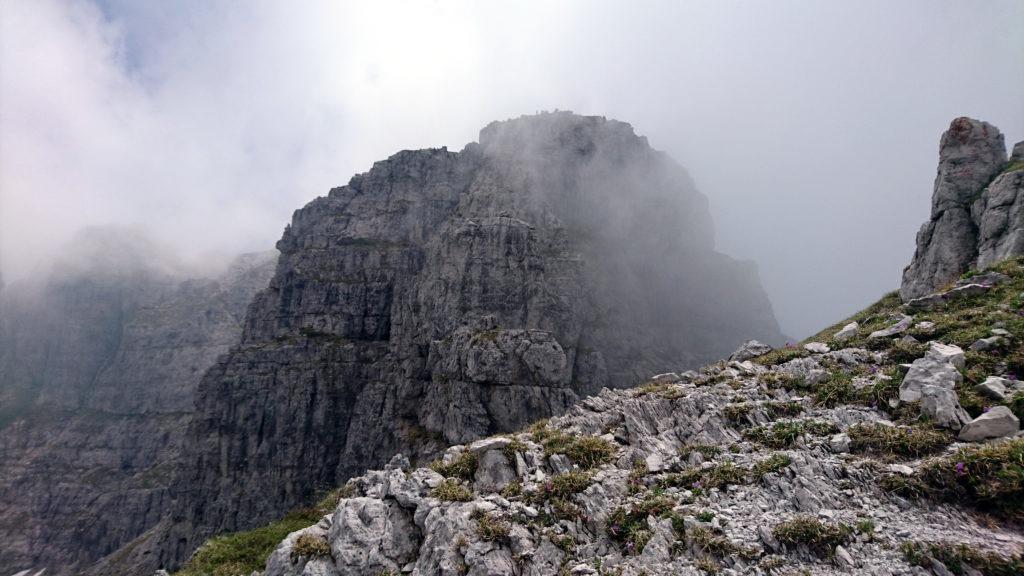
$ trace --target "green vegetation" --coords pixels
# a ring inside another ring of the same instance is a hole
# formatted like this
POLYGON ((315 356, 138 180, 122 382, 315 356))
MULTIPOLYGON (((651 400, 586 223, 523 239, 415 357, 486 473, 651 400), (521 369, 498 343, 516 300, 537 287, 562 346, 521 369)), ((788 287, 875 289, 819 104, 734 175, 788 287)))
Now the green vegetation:
POLYGON ((446 478, 442 483, 432 490, 431 494, 433 497, 443 501, 458 502, 467 502, 473 499, 473 495, 471 491, 456 480, 451 478, 446 478))
POLYGON ((673 514, 672 509, 676 505, 676 501, 668 497, 651 495, 630 507, 618 507, 609 515, 606 525, 606 529, 612 540, 620 544, 626 553, 639 554, 653 535, 647 523, 647 516, 666 518, 672 518, 674 527, 678 536, 683 533, 682 518, 673 514))
POLYGON ((954 439, 951 433, 925 424, 914 427, 896 427, 872 423, 874 424, 858 424, 850 427, 846 432, 851 439, 850 450, 857 453, 869 453, 877 455, 911 457, 916 458, 943 451, 954 439))
POLYGON ((555 475, 549 478, 545 483, 542 490, 542 495, 544 499, 557 498, 566 498, 583 491, 591 485, 591 478, 588 473, 580 471, 572 471, 555 475))
POLYGON ((489 541, 495 541, 508 539, 511 529, 510 523, 496 516, 480 511, 475 511, 471 517, 477 522, 477 533, 482 540, 489 541))
POLYGON ((292 550, 291 555, 292 560, 295 561, 300 558, 316 558, 329 557, 331 553, 330 547, 326 538, 307 533, 304 533, 297 537, 292 550))
POLYGON ((873 534, 876 528, 875 524, 872 520, 868 519, 864 519, 858 521, 855 526, 856 531, 861 534, 871 536, 869 535, 873 534))
POLYGON ((541 421, 530 428, 533 439, 544 447, 545 455, 562 454, 568 456, 573 463, 586 470, 611 461, 617 451, 617 447, 612 443, 595 436, 575 436, 565 432, 547 427, 546 421, 541 421))
POLYGON ((1015 439, 999 443, 963 448, 952 456, 928 461, 919 471, 919 485, 912 486, 931 498, 974 506, 1000 516, 1018 520, 1024 519, 1024 439, 1015 439))
POLYGON ((697 520, 707 523, 712 521, 715 517, 715 513, 711 511, 706 510, 699 512, 696 516, 697 520))
POLYGON ((709 555, 719 558, 723 558, 730 555, 738 554, 745 557, 749 557, 753 555, 752 551, 744 549, 737 545, 721 534, 710 528, 699 526, 690 529, 684 534, 691 547, 695 548, 698 553, 709 555))
POLYGON ((777 472, 792 464, 790 457, 782 453, 775 453, 767 458, 760 461, 755 464, 752 470, 752 474, 756 479, 760 479, 767 474, 777 472))
POLYGON ((510 499, 518 497, 522 495, 523 491, 522 485, 517 480, 509 483, 500 491, 500 495, 506 499, 510 499))
POLYGON ((725 406, 722 411, 726 418, 734 424, 742 424, 749 414, 755 410, 760 409, 772 420, 783 417, 792 417, 800 414, 805 410, 800 403, 792 401, 768 401, 759 403, 753 402, 732 403, 725 406))
POLYGON ((656 382, 652 381, 636 387, 632 391, 632 395, 635 397, 646 395, 656 395, 668 399, 674 399, 679 398, 685 395, 684 389, 676 383, 656 382))
POLYGON ((430 464, 430 468, 436 472, 447 478, 457 478, 465 480, 472 480, 476 472, 479 461, 479 457, 476 453, 467 451, 460 454, 454 458, 447 464, 440 460, 435 461, 430 464))
POLYGON ((987 576, 1018 576, 1024 573, 1024 555, 1019 554, 1007 557, 993 553, 983 552, 963 544, 941 543, 902 542, 901 547, 904 556, 911 564, 931 569, 931 557, 938 560, 957 576, 967 574, 967 566, 987 576))
POLYGON ((721 453, 722 451, 721 447, 711 444, 703 444, 698 443, 694 444, 688 444, 680 449, 680 455, 686 456, 693 452, 698 452, 707 459, 713 459, 721 453))
POLYGON ((515 458, 517 453, 522 453, 527 451, 527 445, 521 440, 517 436, 513 436, 510 443, 502 449, 503 453, 511 466, 515 466, 515 458))
POLYGON ((664 488, 677 487, 691 490, 698 493, 715 488, 721 488, 733 484, 744 484, 747 480, 747 471, 731 463, 727 462, 708 468, 695 468, 676 473, 669 473, 658 479, 658 485, 664 488))
POLYGON ((837 433, 838 429, 832 422, 813 420, 792 420, 783 422, 777 422, 769 426, 761 426, 745 431, 744 436, 752 440, 774 449, 779 449, 792 446, 798 438, 805 434, 822 436, 837 433))
POLYGON ((786 347, 776 349, 753 359, 754 362, 766 366, 773 366, 782 364, 796 358, 807 356, 809 354, 801 347, 798 346, 794 347, 786 347))
POLYGON ((852 538, 853 528, 845 524, 831 525, 823 523, 815 518, 806 516, 800 516, 786 522, 776 525, 772 532, 774 537, 781 543, 791 546, 797 546, 804 545, 811 551, 819 556, 830 557, 834 554, 836 546, 849 542, 852 538))
POLYGON ((302 509, 294 512, 275 522, 252 530, 213 537, 205 542, 194 554, 180 571, 176 572, 176 576, 235 576, 263 570, 270 554, 275 548, 288 534, 312 525, 322 517, 316 509, 302 509))

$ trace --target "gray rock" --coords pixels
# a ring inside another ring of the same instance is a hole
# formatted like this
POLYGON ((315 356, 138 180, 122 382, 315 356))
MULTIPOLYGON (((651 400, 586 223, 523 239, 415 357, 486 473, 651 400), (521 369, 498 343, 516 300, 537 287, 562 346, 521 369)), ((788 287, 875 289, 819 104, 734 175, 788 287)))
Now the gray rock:
POLYGON ((1007 387, 1012 385, 1010 380, 994 376, 989 376, 982 383, 975 385, 974 390, 984 396, 994 400, 1001 401, 1005 399, 1008 392, 1007 387))
POLYGON ((477 491, 486 492, 498 492, 508 484, 516 480, 517 476, 505 455, 501 450, 489 450, 480 457, 474 479, 474 486, 477 491))
POLYGON ((832 436, 829 441, 829 445, 834 452, 841 453, 849 452, 851 439, 846 433, 840 433, 832 436))
POLYGON ((999 346, 1002 340, 999 336, 993 336, 980 339, 971 344, 970 350, 977 351, 985 351, 993 349, 999 346))
POLYGON ((952 389, 934 385, 925 385, 921 390, 921 414, 930 418, 939 426, 957 430, 969 422, 970 418, 966 411, 960 406, 956 392, 952 389))
POLYGON ((851 322, 847 324, 840 330, 833 334, 833 340, 840 341, 846 340, 857 335, 859 330, 859 324, 856 322, 851 322))
POLYGON ((772 347, 756 340, 750 340, 745 342, 727 358, 731 361, 735 361, 742 362, 765 354, 773 349, 772 347))
POLYGON ((913 317, 904 314, 900 319, 891 325, 883 329, 872 332, 868 337, 870 339, 885 338, 894 336, 901 333, 909 328, 913 321, 913 317))
POLYGON ((958 436, 960 440, 973 442, 982 441, 988 439, 1006 437, 1015 435, 1020 429, 1019 419, 1012 413, 1008 407, 1000 405, 993 407, 965 425, 958 436))
POLYGON ((900 386, 899 400, 903 402, 913 402, 921 400, 924 388, 929 387, 937 387, 952 391, 962 380, 962 376, 958 370, 958 366, 963 366, 964 356, 962 350, 955 346, 949 346, 933 342, 925 356, 914 361, 911 365, 900 386))
MULTIPOLYGON (((976 216, 972 211, 972 204, 1006 164, 1006 151, 1003 136, 992 124, 966 118, 956 118, 941 139, 939 155, 939 166, 933 194, 931 217, 918 232, 916 249, 912 262, 904 271, 900 294, 905 301, 932 293, 939 287, 956 279, 978 262, 981 236, 977 219, 984 219, 985 206, 976 216)), ((1000 226, 990 224, 986 251, 995 254, 995 245, 1004 246, 999 240, 1006 236, 995 231, 1000 226)))
POLYGON ((812 353, 824 354, 830 351, 830 348, 826 344, 818 342, 811 342, 804 345, 803 348, 808 351, 812 353))

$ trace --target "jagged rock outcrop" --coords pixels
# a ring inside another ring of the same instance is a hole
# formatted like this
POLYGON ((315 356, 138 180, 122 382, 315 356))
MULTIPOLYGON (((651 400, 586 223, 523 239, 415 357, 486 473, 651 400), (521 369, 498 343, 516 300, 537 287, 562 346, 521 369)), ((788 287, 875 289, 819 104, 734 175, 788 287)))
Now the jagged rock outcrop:
POLYGON ((155 525, 169 499, 167 491, 194 402, 194 391, 203 372, 239 338, 245 308, 254 293, 267 284, 277 254, 254 254, 240 257, 215 278, 185 278, 144 236, 123 230, 99 228, 85 231, 75 239, 73 250, 54 266, 48 277, 15 282, 0 294, 0 574, 47 568, 46 574, 69 574, 111 552, 155 525))
POLYGON ((1024 254, 1024 142, 1017 143, 1008 163, 1003 135, 997 128, 988 123, 962 117, 953 121, 941 140, 939 164, 932 201, 931 217, 918 232, 916 250, 912 262, 904 271, 900 293, 904 301, 929 294, 973 268, 981 268, 1014 255, 1024 254))
POLYGON ((748 336, 776 343, 782 338, 752 264, 737 262, 713 251, 713 234, 706 203, 682 168, 664 154, 655 151, 625 123, 554 112, 494 123, 481 130, 480 140, 457 153, 439 149, 400 152, 296 212, 278 245, 282 255, 276 276, 250 307, 241 343, 207 373, 201 384, 190 443, 196 448, 179 482, 179 499, 164 525, 95 573, 116 573, 125 566, 177 566, 208 534, 258 525, 402 451, 417 461, 448 445, 520 427, 538 418, 564 411, 582 395, 635 384, 643 375, 698 365, 726 355, 748 336))

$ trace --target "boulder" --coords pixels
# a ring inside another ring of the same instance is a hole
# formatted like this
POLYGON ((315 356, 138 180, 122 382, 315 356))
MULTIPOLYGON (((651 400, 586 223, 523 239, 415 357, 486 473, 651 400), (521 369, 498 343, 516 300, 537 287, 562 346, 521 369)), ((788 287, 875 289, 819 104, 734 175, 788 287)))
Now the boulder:
POLYGON ((823 343, 819 342, 811 342, 804 345, 803 348, 809 352, 813 353, 817 353, 821 354, 828 353, 830 350, 829 346, 823 343))
POLYGON ((1007 396, 1007 387, 1012 385, 1011 381, 995 376, 989 376, 985 381, 979 384, 975 385, 974 390, 981 395, 994 400, 1001 401, 1007 396))
POLYGON ((772 350, 772 347, 756 340, 749 340, 744 343, 734 352, 727 358, 732 361, 742 362, 762 355, 772 350))
POLYGON ((922 388, 921 407, 921 414, 930 418, 939 426, 954 430, 958 430, 970 421, 970 417, 960 406, 956 392, 952 389, 929 385, 922 388))
POLYGON ((499 491, 511 482, 516 480, 516 474, 504 453, 500 450, 489 450, 481 455, 474 477, 474 486, 477 491, 488 491, 495 492, 499 491))
POLYGON ((962 441, 976 442, 994 438, 1013 436, 1021 429, 1019 420, 1008 407, 1000 405, 994 407, 968 423, 963 427, 958 437, 962 441))
POLYGON ((1001 338, 998 336, 992 336, 990 337, 980 339, 971 344, 972 345, 968 348, 973 351, 985 351, 993 349, 999 346, 1001 342, 1001 338))
POLYGON ((859 324, 856 322, 852 322, 847 324, 840 330, 833 335, 833 339, 839 341, 845 340, 850 338, 856 336, 859 330, 859 324))
POLYGON ((932 386, 952 390, 963 380, 957 365, 963 366, 963 352, 957 347, 933 343, 932 347, 923 357, 916 360, 912 363, 900 386, 900 393, 899 397, 902 402, 913 402, 921 400, 923 387, 932 386), (954 350, 960 350, 958 355, 954 350))
POLYGON ((872 332, 868 337, 870 339, 882 338, 887 337, 891 337, 903 332, 909 328, 913 320, 911 316, 903 315, 898 321, 886 328, 872 332))

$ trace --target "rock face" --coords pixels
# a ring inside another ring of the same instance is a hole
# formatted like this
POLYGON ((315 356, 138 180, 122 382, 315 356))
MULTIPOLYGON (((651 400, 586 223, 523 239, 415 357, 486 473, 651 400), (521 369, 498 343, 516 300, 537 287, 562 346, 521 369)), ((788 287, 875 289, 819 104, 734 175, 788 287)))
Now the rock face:
MULTIPOLYGON (((176 566, 210 533, 260 524, 400 452, 420 461, 447 445, 518 428, 544 416, 563 412, 582 395, 635 384, 643 376, 697 365, 726 355, 748 336, 778 343, 782 338, 753 266, 715 253, 707 204, 682 168, 622 122, 555 112, 492 124, 481 130, 480 140, 457 153, 439 149, 400 152, 296 212, 278 245, 282 255, 276 276, 250 307, 240 345, 208 371, 201 384, 189 443, 196 448, 178 482, 180 498, 162 527, 132 548, 139 566, 176 566)), ((98 567, 97 574, 124 571, 124 563, 98 567)))
POLYGON ((169 501, 168 486, 185 433, 200 375, 239 337, 246 304, 272 273, 276 254, 242 256, 226 272, 213 279, 183 279, 181 274, 162 265, 164 260, 143 237, 112 229, 91 229, 76 239, 76 246, 46 279, 15 282, 0 294, 0 574, 47 567, 47 574, 70 574, 133 539, 158 521, 160 511, 169 501))
POLYGON ((988 123, 962 117, 953 121, 941 140, 939 164, 932 201, 931 217, 918 232, 915 255, 910 265, 904 271, 900 293, 904 300, 925 296, 958 277, 971 268, 981 268, 1014 255, 1024 254, 1024 142, 1016 144, 1008 164, 1003 136, 997 128, 988 123))
MULTIPOLYGON (((290 534, 272 553, 261 576, 352 576, 370 574, 544 576, 554 574, 592 575, 811 574, 919 575, 952 573, 936 559, 931 573, 916 566, 900 551, 900 545, 948 541, 999 558, 1018 554, 1024 537, 1016 527, 983 522, 953 505, 904 499, 884 487, 883 477, 914 477, 929 464, 908 457, 905 464, 883 464, 864 443, 864 430, 910 434, 914 427, 896 426, 875 408, 851 405, 824 408, 798 392, 764 386, 787 373, 786 365, 766 367, 756 363, 731 361, 704 368, 697 380, 650 389, 606 390, 575 405, 565 416, 554 418, 544 428, 506 438, 480 460, 515 462, 514 492, 441 475, 431 469, 391 466, 353 479, 349 493, 319 523, 290 534), (605 446, 604 459, 571 458, 552 447, 570 443, 564 438, 587 439, 588 447, 605 446), (789 441, 752 440, 780 427, 800 430, 789 441), (304 554, 295 544, 301 537, 323 543, 321 554, 304 554), (465 485, 463 498, 450 498, 437 488, 443 483, 465 485), (665 468, 655 471, 642 463, 662 461, 665 468), (802 415, 779 416, 780 405, 802 415)), ((884 378, 876 367, 892 365, 883 353, 845 349, 792 360, 822 370, 860 369, 862 384, 868 386, 884 378)), ((475 446, 452 446, 445 457, 455 459, 475 446)), ((963 574, 980 573, 963 561, 955 567, 963 574)))

